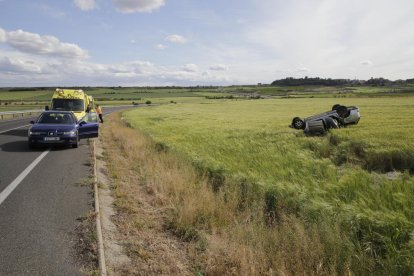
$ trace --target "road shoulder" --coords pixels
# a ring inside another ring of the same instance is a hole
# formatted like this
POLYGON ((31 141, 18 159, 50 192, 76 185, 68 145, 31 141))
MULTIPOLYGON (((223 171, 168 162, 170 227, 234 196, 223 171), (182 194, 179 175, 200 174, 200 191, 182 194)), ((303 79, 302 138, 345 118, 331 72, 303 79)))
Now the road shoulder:
POLYGON ((101 141, 99 139, 95 139, 94 145, 95 165, 95 173, 97 189, 95 192, 98 202, 97 202, 99 210, 97 218, 98 231, 98 240, 101 239, 102 243, 99 247, 103 247, 100 254, 100 267, 101 275, 112 275, 121 270, 125 265, 129 265, 131 262, 128 256, 124 254, 121 244, 122 242, 118 237, 118 233, 116 225, 112 221, 111 219, 116 213, 113 207, 114 198, 112 196, 110 179, 107 174, 107 168, 103 156, 103 149, 101 141))

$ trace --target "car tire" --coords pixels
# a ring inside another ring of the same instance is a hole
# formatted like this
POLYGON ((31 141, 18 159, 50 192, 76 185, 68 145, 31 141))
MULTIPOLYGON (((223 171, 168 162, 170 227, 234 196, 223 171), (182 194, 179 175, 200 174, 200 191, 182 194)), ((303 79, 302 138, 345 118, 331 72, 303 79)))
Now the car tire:
POLYGON ((297 117, 295 117, 294 119, 293 117, 292 124, 293 128, 298 129, 303 129, 305 128, 305 124, 303 120, 301 118, 297 117))
POLYGON ((35 145, 31 142, 28 142, 28 145, 29 149, 32 149, 30 150, 35 149, 35 145))
POLYGON ((78 148, 79 144, 79 137, 77 137, 76 141, 73 145, 72 143, 72 148, 78 148))
POLYGON ((336 107, 335 110, 340 118, 343 118, 347 117, 348 111, 347 107, 345 106, 340 105, 336 107))

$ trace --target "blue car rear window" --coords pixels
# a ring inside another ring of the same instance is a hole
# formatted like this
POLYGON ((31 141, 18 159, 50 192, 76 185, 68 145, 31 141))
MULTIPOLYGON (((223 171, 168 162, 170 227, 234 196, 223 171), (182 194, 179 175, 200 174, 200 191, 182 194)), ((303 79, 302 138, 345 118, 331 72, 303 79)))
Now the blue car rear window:
POLYGON ((54 113, 45 113, 41 115, 41 116, 37 122, 37 123, 42 124, 73 124, 74 122, 72 117, 70 114, 54 113))

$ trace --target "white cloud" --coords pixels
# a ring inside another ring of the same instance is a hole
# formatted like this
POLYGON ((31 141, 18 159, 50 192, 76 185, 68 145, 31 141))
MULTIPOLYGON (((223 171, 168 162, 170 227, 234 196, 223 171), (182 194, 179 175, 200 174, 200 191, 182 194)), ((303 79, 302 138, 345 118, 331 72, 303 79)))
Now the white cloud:
POLYGON ((95 63, 80 59, 66 59, 58 57, 51 58, 44 56, 31 56, 30 54, 18 52, 0 52, 0 83, 4 86, 25 86, 66 85, 71 86, 78 85, 82 86, 117 85, 127 86, 142 85, 163 85, 216 84, 224 84, 229 83, 229 79, 224 76, 217 76, 198 71, 197 65, 193 64, 187 64, 181 67, 169 66, 169 67, 157 65, 147 61, 137 61, 109 64, 105 64, 95 63))
POLYGON ((360 63, 360 64, 365 66, 369 66, 373 64, 372 61, 368 60, 362 60, 360 63))
POLYGON ((40 55, 56 56, 72 58, 84 58, 88 57, 87 51, 82 49, 78 46, 76 44, 60 42, 56 37, 46 35, 42 36, 38 34, 26 32, 21 30, 7 32, 0 28, 1 42, 5 43, 18 50, 22 52, 40 55))
POLYGON ((257 4, 260 8, 261 17, 255 20, 244 30, 246 42, 253 44, 252 49, 263 52, 261 60, 267 59, 272 62, 274 69, 285 70, 286 73, 273 74, 275 79, 289 76, 285 68, 295 68, 298 63, 302 63, 312 68, 310 72, 312 76, 326 77, 355 78, 366 79, 372 76, 381 76, 392 79, 409 77, 410 72, 404 70, 409 60, 414 67, 414 35, 412 11, 414 7, 414 2, 406 0, 398 0, 398 6, 395 2, 370 0, 364 1, 351 0, 347 1, 334 0, 330 1, 309 1, 301 0, 285 2, 265 0, 257 4), (375 64, 367 62, 361 63, 369 56, 371 60, 375 60, 375 64))
POLYGON ((74 0, 75 5, 79 8, 84 11, 92 10, 96 8, 96 4, 95 0, 74 0))
POLYGON ((197 72, 198 70, 198 66, 195 64, 185 64, 182 68, 183 71, 190 72, 197 72))
POLYGON ((157 44, 153 47, 159 50, 163 50, 167 48, 167 46, 162 44, 157 44))
POLYGON ((309 72, 310 70, 308 68, 304 67, 301 67, 296 70, 299 72, 309 72))
POLYGON ((11 73, 39 73, 42 71, 40 66, 38 65, 34 62, 30 60, 18 59, 20 58, 1 57, 0 60, 0 72, 11 73))
POLYGON ((0 29, 0 43, 2 43, 6 42, 6 34, 5 29, 4 31, 1 27, 0 29))
POLYGON ((214 64, 216 65, 211 65, 209 68, 210 70, 215 71, 227 71, 228 69, 229 68, 225 65, 221 64, 214 64))
POLYGON ((113 2, 116 8, 119 12, 126 13, 147 12, 151 12, 159 8, 165 4, 165 0, 113 0, 113 2))
POLYGON ((165 38, 165 40, 173 43, 185 44, 188 40, 184 37, 180 35, 174 34, 172 35, 170 35, 165 38))
POLYGON ((34 54, 39 55, 43 55, 64 57, 71 58, 87 58, 88 54, 86 50, 82 49, 76 44, 68 43, 61 42, 57 37, 51 36, 46 35, 42 36, 38 34, 26 32, 22 30, 7 32, 0 28, 0 37, 3 37, 0 41, 7 44, 16 49, 22 52, 34 54))

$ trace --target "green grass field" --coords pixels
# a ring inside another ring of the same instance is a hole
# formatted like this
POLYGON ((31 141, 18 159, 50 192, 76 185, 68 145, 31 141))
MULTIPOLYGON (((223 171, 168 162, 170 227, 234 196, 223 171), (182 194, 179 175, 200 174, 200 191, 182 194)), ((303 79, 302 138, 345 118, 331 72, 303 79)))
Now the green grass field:
MULTIPOLYGON (((136 87, 125 88, 111 87, 106 88, 84 87, 83 90, 89 95, 93 96, 96 103, 103 105, 130 105, 133 103, 144 104, 148 101, 154 104, 178 103, 198 101, 203 98, 207 97, 218 96, 222 97, 232 95, 228 93, 218 92, 216 88, 167 88, 136 87)), ((43 109, 45 105, 49 105, 55 88, 2 88, 0 91, 0 112, 5 111, 15 111, 33 109, 43 109)))
MULTIPOLYGON (((81 87, 86 93, 93 96, 97 102, 106 102, 110 101, 114 102, 131 103, 131 101, 142 102, 149 100, 157 102, 162 98, 161 102, 165 102, 165 99, 173 98, 177 99, 214 97, 225 97, 231 95, 238 97, 246 97, 249 95, 260 95, 265 97, 286 98, 284 97, 303 98, 337 98, 360 97, 395 97, 412 96, 414 93, 414 87, 409 85, 403 86, 379 87, 363 86, 341 87, 305 86, 282 87, 280 86, 254 86, 203 87, 81 87)), ((52 87, 50 88, 0 88, 0 104, 7 102, 39 102, 44 104, 49 102, 56 88, 52 87)))
MULTIPOLYGON (((134 110, 124 114, 125 119, 134 127, 144 131, 161 145, 185 156, 196 166, 203 168, 215 180, 232 178, 235 183, 251 183, 274 197, 266 208, 278 212, 287 212, 308 221, 338 220, 354 242, 356 247, 366 252, 376 260, 378 269, 384 269, 385 273, 412 273, 414 265, 414 179, 412 175, 414 168, 414 126, 411 122, 413 114, 414 98, 410 97, 380 98, 325 98, 257 100, 202 100, 197 103, 172 104, 134 110), (298 116, 304 117, 330 109, 336 103, 360 106, 362 118, 358 125, 332 131, 328 135, 320 137, 307 137, 301 132, 288 127, 293 117, 298 116)), ((221 181, 213 181, 219 190, 221 181)))

